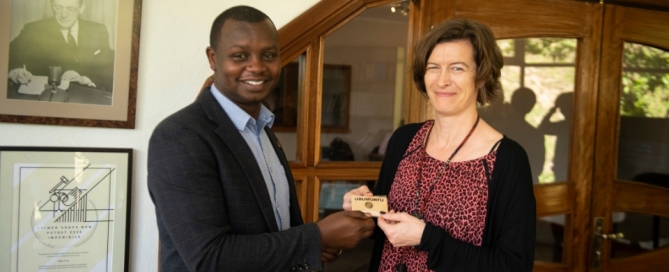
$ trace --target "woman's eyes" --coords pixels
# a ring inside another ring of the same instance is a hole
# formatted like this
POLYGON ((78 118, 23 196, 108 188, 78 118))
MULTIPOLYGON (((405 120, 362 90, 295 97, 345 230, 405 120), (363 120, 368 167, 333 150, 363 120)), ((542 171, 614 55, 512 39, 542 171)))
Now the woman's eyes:
MULTIPOLYGON (((466 70, 462 67, 454 66, 455 67, 450 67, 449 70, 456 72, 461 72, 466 70)), ((441 68, 437 66, 436 66, 429 66, 425 68, 428 70, 437 70, 441 68)))

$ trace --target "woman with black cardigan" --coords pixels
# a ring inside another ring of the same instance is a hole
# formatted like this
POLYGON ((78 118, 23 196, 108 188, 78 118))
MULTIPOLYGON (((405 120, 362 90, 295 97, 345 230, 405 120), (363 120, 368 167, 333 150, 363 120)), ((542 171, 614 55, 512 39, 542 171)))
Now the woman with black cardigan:
MULTIPOLYGON (((477 105, 487 104, 500 94, 501 88, 499 81, 503 60, 491 30, 486 26, 475 21, 455 18, 437 25, 416 45, 413 63, 413 80, 418 89, 428 97, 434 109, 434 119, 422 123, 405 125, 396 130, 390 139, 374 194, 388 196, 389 212, 379 217, 375 234, 375 244, 369 271, 531 271, 533 264, 536 217, 536 209, 529 161, 523 148, 516 142, 502 135, 478 116, 477 105)), ((366 185, 347 193, 344 198, 344 210, 351 210, 350 200, 352 196, 372 196, 366 185)))

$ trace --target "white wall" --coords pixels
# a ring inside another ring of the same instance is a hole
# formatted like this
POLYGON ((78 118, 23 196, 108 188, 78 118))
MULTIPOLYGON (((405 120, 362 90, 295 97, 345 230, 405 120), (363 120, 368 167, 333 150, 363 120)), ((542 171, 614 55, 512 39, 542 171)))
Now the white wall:
POLYGON ((209 42, 209 35, 211 24, 217 15, 227 8, 237 5, 247 5, 255 7, 268 14, 279 28, 318 2, 320 0, 202 0, 194 1, 168 0, 143 0, 136 113, 136 128, 132 130, 0 123, 0 145, 5 146, 105 147, 134 149, 133 168, 130 250, 129 271, 157 271, 158 237, 153 204, 150 199, 146 185, 148 140, 154 127, 165 117, 193 101, 205 78, 212 74, 205 57, 205 49, 209 42))

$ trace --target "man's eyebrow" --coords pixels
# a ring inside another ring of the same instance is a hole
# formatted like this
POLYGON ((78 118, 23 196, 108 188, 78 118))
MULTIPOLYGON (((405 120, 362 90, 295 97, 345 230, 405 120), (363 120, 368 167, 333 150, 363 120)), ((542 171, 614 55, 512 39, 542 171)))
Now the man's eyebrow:
MULTIPOLYGON (((249 45, 235 44, 233 44, 229 46, 229 48, 233 48, 246 49, 250 47, 249 45)), ((277 45, 273 45, 271 46, 267 46, 262 48, 262 50, 267 50, 271 49, 272 50, 279 50, 279 48, 277 45)))
POLYGON ((279 47, 276 45, 272 45, 274 46, 269 46, 262 49, 266 50, 274 50, 279 51, 279 47))

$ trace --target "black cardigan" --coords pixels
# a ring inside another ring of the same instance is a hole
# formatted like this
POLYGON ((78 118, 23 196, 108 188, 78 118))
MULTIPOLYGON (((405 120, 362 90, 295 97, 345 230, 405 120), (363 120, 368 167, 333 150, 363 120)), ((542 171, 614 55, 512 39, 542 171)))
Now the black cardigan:
MULTIPOLYGON (((480 247, 455 239, 443 229, 427 222, 420 244, 415 247, 419 250, 428 252, 427 267, 433 271, 532 271, 534 257, 536 218, 536 207, 529 161, 523 147, 505 136, 498 147, 491 179, 488 186, 489 191, 482 245, 480 247)), ((397 128, 390 139, 377 184, 374 190, 374 195, 388 195, 398 166, 414 136, 424 123, 416 123, 397 128)), ((374 236, 375 241, 369 271, 378 271, 383 246, 386 236, 377 226, 374 236)))

